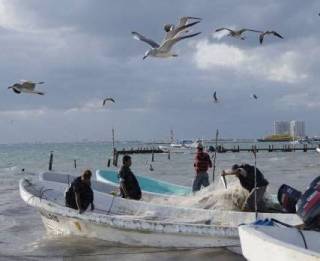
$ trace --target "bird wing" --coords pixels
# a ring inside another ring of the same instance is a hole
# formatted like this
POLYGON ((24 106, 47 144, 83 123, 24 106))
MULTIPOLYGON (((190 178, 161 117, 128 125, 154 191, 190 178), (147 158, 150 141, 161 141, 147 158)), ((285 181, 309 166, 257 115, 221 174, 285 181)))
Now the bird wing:
POLYGON ((218 31, 226 30, 230 32, 234 32, 234 31, 228 28, 219 28, 214 31, 216 32, 220 32, 218 31))
POLYGON ((103 101, 103 107, 105 105, 107 101, 111 101, 111 102, 115 103, 115 100, 113 98, 107 97, 109 98, 105 98, 103 101))
POLYGON ((179 24, 176 26, 180 27, 186 25, 189 19, 202 20, 201 18, 188 16, 183 16, 185 17, 181 17, 179 20, 179 24))
POLYGON ((14 87, 12 88, 15 93, 20 94, 21 92, 21 91, 14 87))
POLYGON ((188 38, 190 38, 198 35, 202 32, 197 32, 199 33, 196 33, 188 35, 181 36, 169 39, 165 41, 164 42, 159 48, 160 51, 165 52, 169 52, 174 44, 181 40, 188 38))
POLYGON ((272 31, 272 34, 282 39, 284 38, 278 33, 274 31, 272 31))
POLYGON ((242 34, 244 32, 248 31, 252 32, 263 33, 262 31, 250 29, 245 28, 238 31, 240 32, 238 33, 242 34))
POLYGON ((148 38, 147 38, 139 33, 137 32, 132 32, 133 37, 138 40, 145 42, 154 48, 158 48, 159 46, 159 44, 152 40, 148 38))
POLYGON ((25 89, 33 91, 35 88, 35 83, 31 81, 26 81, 22 83, 22 88, 25 89))
POLYGON ((259 36, 259 41, 261 45, 263 42, 264 37, 266 33, 265 31, 263 34, 262 32, 259 36))
POLYGON ((173 38, 181 32, 190 27, 200 22, 201 21, 198 21, 188 24, 180 26, 175 27, 171 30, 168 31, 165 35, 165 37, 162 42, 163 43, 167 40, 173 38))
POLYGON ((216 90, 213 95, 214 100, 217 101, 218 100, 216 94, 216 90))

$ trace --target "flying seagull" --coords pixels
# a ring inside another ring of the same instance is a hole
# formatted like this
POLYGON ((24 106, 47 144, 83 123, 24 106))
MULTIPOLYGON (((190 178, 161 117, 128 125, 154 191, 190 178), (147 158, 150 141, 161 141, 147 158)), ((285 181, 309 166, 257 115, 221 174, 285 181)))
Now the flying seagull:
POLYGON ((259 33, 264 33, 261 31, 249 29, 234 30, 227 28, 219 28, 215 30, 215 32, 219 32, 225 30, 229 31, 228 37, 229 36, 241 39, 241 40, 245 40, 245 37, 242 36, 243 33, 247 31, 259 33))
POLYGON ((278 37, 279 38, 283 39, 283 37, 278 33, 274 31, 264 31, 266 32, 262 32, 259 37, 260 44, 262 44, 264 39, 265 34, 266 35, 273 34, 273 35, 278 37))
POLYGON ((219 102, 217 101, 219 101, 217 97, 216 90, 213 95, 214 102, 217 103, 219 102))
POLYGON ((115 103, 115 100, 113 98, 109 97, 108 97, 104 99, 103 102, 103 107, 105 105, 107 101, 111 101, 111 102, 115 103))
POLYGON ((171 53, 171 49, 173 46, 175 44, 181 40, 199 35, 201 32, 196 33, 188 35, 180 36, 168 39, 161 43, 161 45, 160 45, 151 39, 147 38, 139 33, 137 32, 132 32, 133 37, 138 40, 145 42, 151 46, 152 48, 147 51, 144 56, 143 59, 147 58, 149 56, 166 58, 169 57, 176 57, 179 55, 171 53))
POLYGON ((40 95, 44 95, 44 93, 43 92, 35 91, 35 86, 38 84, 42 84, 45 82, 38 82, 26 81, 22 81, 22 83, 16 83, 11 86, 8 87, 8 89, 12 89, 15 93, 19 94, 22 92, 36 94, 40 95))
POLYGON ((164 27, 165 33, 166 31, 165 37, 163 41, 164 41, 179 35, 182 32, 188 32, 186 29, 200 22, 201 18, 186 16, 185 17, 181 17, 179 20, 179 22, 177 25, 169 24, 165 24, 164 27), (191 19, 196 20, 198 20, 197 21, 190 23, 187 22, 191 19))
POLYGON ((251 94, 251 97, 255 99, 259 99, 258 98, 256 94, 251 94))

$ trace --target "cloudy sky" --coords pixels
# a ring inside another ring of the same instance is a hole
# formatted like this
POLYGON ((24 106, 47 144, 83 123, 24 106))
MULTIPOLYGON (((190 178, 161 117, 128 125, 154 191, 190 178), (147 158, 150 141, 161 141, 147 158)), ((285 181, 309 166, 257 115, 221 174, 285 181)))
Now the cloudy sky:
POLYGON ((52 141, 110 140, 112 127, 116 128, 117 138, 123 140, 147 140, 168 138, 170 129, 174 130, 177 138, 213 138, 218 127, 223 137, 257 138, 272 132, 273 120, 305 120, 308 135, 320 135, 319 113, 320 109, 320 62, 319 1, 283 0, 250 0, 184 0, 178 1, 130 0, 68 0, 64 1, 48 0, 0 0, 0 77, 1 81, 0 96, 0 143, 52 141), (197 37, 180 42, 173 50, 180 56, 171 59, 141 58, 149 46, 132 38, 130 32, 137 31, 159 42, 164 34, 163 27, 164 23, 176 23, 180 16, 202 16, 202 22, 192 28, 193 32, 203 32, 197 37), (247 28, 278 31, 285 39, 266 37, 264 44, 260 45, 255 33, 247 33, 245 42, 213 33, 218 27, 247 28), (45 92, 45 96, 23 94, 17 95, 6 88, 20 79, 46 81, 37 87, 45 92), (108 96, 114 97, 117 103, 101 108, 102 99, 108 96), (216 89, 220 104, 213 104, 212 95, 216 89), (253 92, 258 96, 258 101, 249 97, 253 92))

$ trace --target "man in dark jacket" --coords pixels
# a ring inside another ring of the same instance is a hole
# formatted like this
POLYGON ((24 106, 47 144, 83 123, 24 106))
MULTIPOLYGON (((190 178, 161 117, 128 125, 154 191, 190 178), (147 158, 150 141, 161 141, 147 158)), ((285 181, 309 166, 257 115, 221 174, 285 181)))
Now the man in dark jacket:
POLYGON ((245 189, 249 191, 249 194, 241 210, 248 211, 255 211, 255 190, 256 192, 257 208, 260 212, 264 210, 264 205, 263 198, 267 187, 269 183, 264 177, 260 170, 256 167, 256 189, 255 186, 255 167, 248 164, 239 165, 236 164, 232 166, 231 170, 227 171, 223 170, 221 176, 231 175, 235 175, 239 179, 241 186, 245 189))
POLYGON ((199 191, 201 189, 201 185, 205 187, 209 186, 209 177, 207 172, 208 168, 212 168, 212 163, 210 157, 207 153, 203 151, 203 147, 201 143, 198 143, 197 148, 197 153, 195 157, 194 164, 195 169, 196 173, 193 183, 193 187, 192 188, 193 192, 199 191))
POLYGON ((130 167, 132 163, 131 158, 129 155, 124 155, 123 158, 123 164, 119 172, 120 184, 120 192, 122 197, 131 199, 140 200, 142 195, 141 194, 141 190, 138 182, 135 176, 131 170, 130 167))
POLYGON ((91 178, 92 174, 90 170, 86 170, 81 176, 74 179, 65 195, 65 205, 68 207, 79 210, 80 214, 84 212, 88 207, 90 203, 91 205, 91 210, 94 210, 94 206, 93 202, 94 198, 92 189, 91 188, 91 178))

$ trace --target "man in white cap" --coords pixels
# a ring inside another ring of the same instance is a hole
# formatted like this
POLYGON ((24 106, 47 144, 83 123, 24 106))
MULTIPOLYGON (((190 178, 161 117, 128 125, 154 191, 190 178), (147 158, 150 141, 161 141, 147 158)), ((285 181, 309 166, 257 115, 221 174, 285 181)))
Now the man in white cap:
POLYGON ((207 172, 208 168, 212 168, 212 163, 210 157, 207 153, 203 151, 203 147, 201 143, 197 143, 197 151, 194 162, 194 165, 196 173, 193 183, 193 187, 192 188, 193 192, 199 191, 201 189, 201 185, 205 187, 209 186, 209 177, 207 172))

